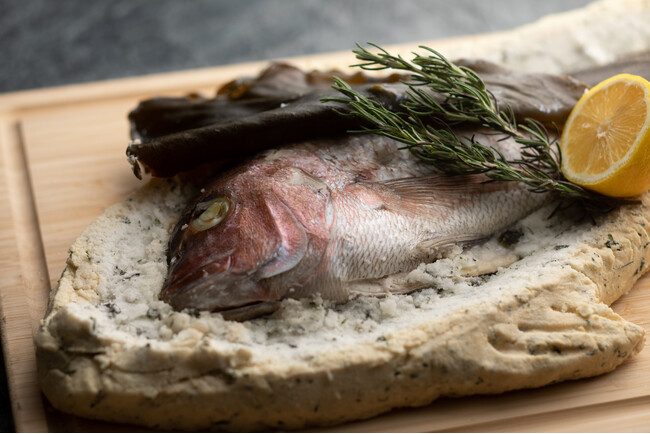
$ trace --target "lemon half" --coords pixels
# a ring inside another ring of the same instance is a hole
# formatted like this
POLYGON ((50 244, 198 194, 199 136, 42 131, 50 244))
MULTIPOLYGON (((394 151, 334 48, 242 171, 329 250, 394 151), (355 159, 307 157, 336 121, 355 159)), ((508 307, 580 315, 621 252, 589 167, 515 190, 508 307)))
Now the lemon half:
POLYGON ((641 77, 628 74, 620 74, 605 80, 586 92, 573 109, 565 125, 560 142, 560 148, 562 155, 562 172, 569 181, 584 187, 609 196, 618 197, 629 197, 639 195, 650 189, 650 83, 641 77))

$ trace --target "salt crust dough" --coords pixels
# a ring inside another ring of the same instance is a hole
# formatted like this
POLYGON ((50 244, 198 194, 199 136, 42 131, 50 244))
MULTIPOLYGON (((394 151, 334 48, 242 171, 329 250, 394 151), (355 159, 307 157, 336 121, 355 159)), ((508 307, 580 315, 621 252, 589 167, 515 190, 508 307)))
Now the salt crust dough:
MULTIPOLYGON (((107 209, 71 246, 69 259, 36 338, 40 384, 54 407, 80 416, 167 429, 295 429, 370 417, 397 407, 425 405, 441 395, 463 395, 501 392, 603 374, 639 352, 644 344, 644 329, 621 318, 607 306, 632 288, 649 264, 650 198, 644 196, 642 204, 624 207, 598 219, 596 225, 567 216, 548 219, 552 205, 519 222, 514 229, 524 234, 513 246, 503 247, 496 238, 412 271, 410 278, 430 283, 431 289, 385 299, 361 298, 337 307, 317 299, 284 301, 281 309, 269 317, 241 323, 223 321, 220 315, 201 312, 174 312, 157 297, 166 272, 165 251, 169 234, 193 190, 189 185, 170 180, 152 180, 121 203, 107 209), (477 264, 514 256, 522 259, 490 276, 463 276, 477 264)), ((602 1, 579 11, 551 17, 512 32, 503 42, 484 42, 488 50, 481 55, 526 70, 531 62, 549 61, 560 69, 585 67, 607 60, 615 48, 649 49, 633 44, 628 30, 649 33, 650 5, 647 1, 602 1), (560 39, 575 63, 557 63, 554 52, 542 44, 560 39), (512 54, 524 36, 519 54, 512 54), (525 56, 524 46, 536 46, 525 56)), ((650 42, 650 35, 637 36, 650 42)))

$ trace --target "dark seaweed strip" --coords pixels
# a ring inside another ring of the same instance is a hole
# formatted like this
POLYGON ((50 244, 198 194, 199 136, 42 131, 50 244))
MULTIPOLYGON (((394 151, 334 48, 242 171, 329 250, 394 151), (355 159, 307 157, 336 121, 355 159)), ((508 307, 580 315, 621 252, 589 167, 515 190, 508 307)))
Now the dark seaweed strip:
POLYGON ((190 130, 252 115, 277 108, 283 103, 292 100, 260 98, 233 101, 225 98, 213 99, 206 99, 199 96, 190 96, 181 98, 161 97, 142 101, 129 115, 132 139, 141 141, 145 143, 157 138, 183 131, 190 130))
POLYGON ((624 58, 617 62, 593 68, 571 72, 570 75, 592 87, 609 77, 622 73, 626 73, 640 76, 650 81, 650 53, 645 52, 624 58))
POLYGON ((160 177, 170 177, 180 172, 192 169, 203 163, 244 157, 271 148, 301 140, 344 132, 359 125, 359 121, 353 118, 343 118, 337 112, 337 108, 343 108, 342 104, 333 103, 323 104, 318 101, 323 94, 312 94, 300 99, 299 103, 267 111, 254 115, 154 138, 146 142, 129 144, 127 155, 134 166, 134 171, 138 170, 138 163, 144 166, 152 175, 160 177))

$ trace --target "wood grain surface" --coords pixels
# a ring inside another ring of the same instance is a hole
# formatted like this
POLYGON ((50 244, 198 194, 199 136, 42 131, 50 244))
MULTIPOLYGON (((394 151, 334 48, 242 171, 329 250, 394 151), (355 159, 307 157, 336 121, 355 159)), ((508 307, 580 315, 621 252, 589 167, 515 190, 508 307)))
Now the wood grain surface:
MULTIPOLYGON (((68 248, 82 229, 110 205, 123 199, 128 193, 143 184, 132 175, 124 154, 128 138, 127 112, 141 99, 159 94, 180 95, 190 91, 213 93, 216 86, 237 76, 256 73, 264 64, 250 63, 201 70, 8 94, 0 96, 0 225, 0 308, 3 322, 2 337, 16 431, 131 431, 138 428, 103 424, 61 414, 50 407, 40 393, 37 383, 33 335, 45 311, 50 288, 54 286, 64 266, 68 248)), ((647 431, 650 427, 650 351, 646 349, 614 372, 600 377, 500 395, 438 400, 428 407, 395 411, 373 419, 330 428, 334 431, 647 431)), ((650 325, 650 277, 638 281, 634 290, 616 303, 613 308, 627 319, 648 329, 650 325)), ((309 68, 353 63, 349 52, 292 59, 293 64, 309 68)))

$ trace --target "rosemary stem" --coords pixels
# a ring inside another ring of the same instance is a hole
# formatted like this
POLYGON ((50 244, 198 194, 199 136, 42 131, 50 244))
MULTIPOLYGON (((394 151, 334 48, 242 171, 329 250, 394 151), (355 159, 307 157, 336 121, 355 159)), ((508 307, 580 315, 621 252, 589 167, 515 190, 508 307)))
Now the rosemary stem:
POLYGON ((336 78, 333 86, 343 97, 327 99, 350 104, 352 115, 362 118, 370 125, 365 130, 386 136, 404 143, 416 156, 446 173, 463 174, 484 173, 490 180, 520 182, 535 192, 554 192, 564 201, 579 203, 591 211, 606 211, 622 203, 620 199, 610 198, 585 189, 568 181, 561 172, 561 153, 556 139, 552 137, 541 123, 531 119, 518 124, 511 109, 501 110, 496 100, 476 73, 467 67, 456 65, 431 48, 419 47, 427 52, 425 56, 415 53, 412 62, 391 54, 377 45, 369 44, 378 51, 372 52, 358 45, 354 52, 360 63, 353 65, 366 70, 378 70, 393 69, 410 73, 410 81, 405 83, 408 87, 407 97, 399 112, 390 111, 379 103, 357 92, 345 82, 336 78), (469 123, 488 128, 513 139, 521 146, 521 157, 514 160, 508 160, 494 147, 482 144, 471 138, 459 138, 449 126, 459 123, 469 123), (443 96, 441 101, 431 95, 443 96))

